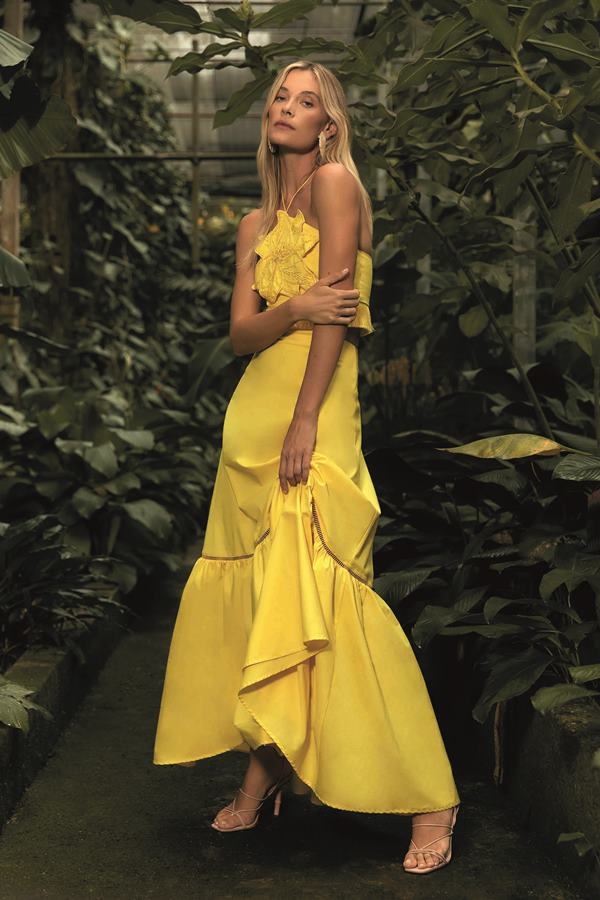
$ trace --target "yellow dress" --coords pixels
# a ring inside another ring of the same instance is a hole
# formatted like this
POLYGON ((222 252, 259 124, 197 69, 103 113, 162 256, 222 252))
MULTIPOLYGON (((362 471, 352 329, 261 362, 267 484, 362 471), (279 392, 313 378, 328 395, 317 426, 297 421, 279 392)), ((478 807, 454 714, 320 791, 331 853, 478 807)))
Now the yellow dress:
MULTIPOLYGON (((350 811, 406 814, 448 808, 460 801, 424 679, 404 631, 383 599, 373 589, 372 545, 381 509, 362 453, 357 346, 346 340, 319 412, 317 436, 307 483, 293 486, 284 495, 278 477, 280 455, 304 373, 312 335, 308 322, 252 356, 229 402, 224 420, 222 446, 202 550, 184 588, 171 640, 158 718, 153 763, 184 764, 231 750, 248 751, 263 744, 276 744, 294 768, 293 792, 309 792, 311 801, 350 811)), ((258 245, 254 286, 271 307, 312 286, 319 278, 319 233, 299 211, 294 218, 280 209, 275 226, 258 245)), ((369 309, 372 274, 372 257, 359 250, 354 278, 361 298, 353 324, 364 335, 373 331, 369 309)))

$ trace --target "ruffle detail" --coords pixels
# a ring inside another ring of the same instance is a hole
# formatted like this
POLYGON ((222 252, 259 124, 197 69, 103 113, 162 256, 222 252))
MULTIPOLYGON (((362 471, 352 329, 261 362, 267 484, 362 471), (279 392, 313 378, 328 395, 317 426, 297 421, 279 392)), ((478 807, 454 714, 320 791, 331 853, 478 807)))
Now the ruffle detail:
MULTIPOLYGON (((269 530, 256 545, 252 556, 233 559, 198 558, 184 591, 173 636, 171 655, 178 665, 167 672, 154 760, 155 764, 186 763, 229 750, 245 750, 267 743, 275 743, 294 767, 293 792, 310 793, 312 802, 352 811, 406 814, 449 807, 460 802, 423 678, 406 635, 387 604, 372 588, 371 574, 356 560, 342 560, 340 547, 331 546, 335 526, 327 515, 336 512, 343 473, 323 461, 321 468, 284 494, 276 483, 269 504, 269 530)), ((376 516, 366 500, 356 510, 347 550, 369 548, 376 516)))
POLYGON ((355 328, 359 328, 361 332, 361 337, 372 333, 376 330, 375 329, 372 323, 371 315, 369 305, 365 302, 361 300, 358 305, 356 314, 349 327, 355 328))
MULTIPOLYGON (((307 290, 315 284, 319 277, 319 229, 307 223, 300 208, 293 218, 282 210, 277 210, 277 224, 255 247, 259 258, 255 266, 255 277, 252 286, 266 301, 268 306, 273 306, 307 290)), ((371 257, 368 253, 358 250, 356 260, 354 284, 360 291, 360 299, 356 314, 349 327, 358 328, 362 337, 376 330, 372 323, 369 304, 373 273, 371 257)), ((308 319, 296 323, 295 328, 312 329, 313 325, 308 319)))
POLYGON ((318 231, 304 228, 304 217, 299 209, 300 216, 292 218, 282 210, 277 210, 277 224, 258 244, 255 249, 260 258, 255 265, 255 280, 251 288, 258 291, 269 305, 273 305, 282 297, 287 298, 306 291, 318 280, 318 272, 314 270, 307 256, 319 241, 318 231))

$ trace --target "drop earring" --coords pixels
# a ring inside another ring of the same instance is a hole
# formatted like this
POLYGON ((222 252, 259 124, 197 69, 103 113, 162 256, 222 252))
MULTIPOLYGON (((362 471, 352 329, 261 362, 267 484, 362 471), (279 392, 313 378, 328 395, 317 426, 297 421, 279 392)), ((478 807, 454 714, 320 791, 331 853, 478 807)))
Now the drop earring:
POLYGON ((324 159, 326 144, 326 139, 323 131, 321 131, 318 136, 319 152, 320 158, 322 162, 324 159))
POLYGON ((276 149, 271 143, 269 139, 267 139, 268 148, 271 153, 272 154, 276 154, 276 149))

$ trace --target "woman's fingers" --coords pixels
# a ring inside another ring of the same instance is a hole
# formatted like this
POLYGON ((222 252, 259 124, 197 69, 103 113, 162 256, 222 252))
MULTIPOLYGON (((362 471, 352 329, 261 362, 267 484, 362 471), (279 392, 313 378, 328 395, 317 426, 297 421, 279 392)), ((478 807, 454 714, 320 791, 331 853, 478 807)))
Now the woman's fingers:
POLYGON ((280 457, 279 476, 280 485, 283 492, 287 494, 288 488, 286 475, 287 463, 287 457, 288 455, 286 450, 283 450, 280 457))
POLYGON ((319 280, 324 283, 329 285, 334 283, 342 279, 346 276, 348 272, 348 268, 346 267, 341 270, 324 276, 319 280))
POLYGON ((283 492, 287 493, 290 485, 294 486, 298 485, 301 481, 306 484, 310 468, 311 453, 307 451, 283 451, 280 460, 279 478, 281 487, 283 492))

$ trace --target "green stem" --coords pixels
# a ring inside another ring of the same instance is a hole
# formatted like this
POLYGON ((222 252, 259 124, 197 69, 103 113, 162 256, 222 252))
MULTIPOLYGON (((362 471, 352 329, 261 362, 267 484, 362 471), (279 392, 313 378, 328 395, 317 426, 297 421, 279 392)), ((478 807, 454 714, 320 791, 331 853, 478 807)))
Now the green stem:
POLYGON ((400 176, 389 172, 392 179, 409 195, 409 203, 420 217, 434 232, 446 247, 450 255, 455 258, 468 280, 474 293, 484 309, 503 347, 515 365, 526 393, 534 407, 540 427, 547 438, 554 440, 552 431, 536 393, 519 358, 515 353, 511 343, 504 332, 485 294, 459 250, 452 241, 440 228, 421 208, 417 198, 409 184, 400 176))
POLYGON ((524 68, 517 53, 514 49, 510 51, 513 64, 515 69, 522 80, 531 90, 534 93, 551 105, 558 111, 560 110, 560 105, 556 98, 545 91, 538 85, 536 81, 531 78, 524 68))
MULTIPOLYGON (((572 250, 568 247, 564 241, 560 239, 554 227, 550 212, 540 191, 531 176, 527 176, 525 182, 536 203, 544 221, 548 229, 551 233, 561 254, 569 266, 575 265, 576 259, 572 250)), ((596 315, 600 316, 600 297, 591 276, 586 282, 584 286, 584 292, 592 308, 596 315)))
POLYGON ((600 157, 585 142, 578 132, 574 131, 573 134, 574 141, 581 153, 591 160, 595 165, 600 167, 600 157))
POLYGON ((594 399, 594 409, 595 425, 597 449, 600 453, 600 366, 594 366, 594 379, 593 383, 594 399))

